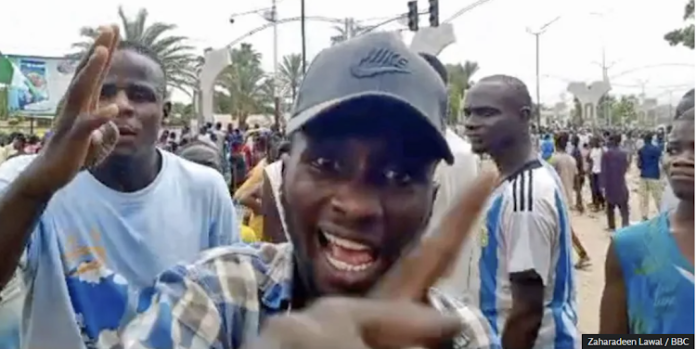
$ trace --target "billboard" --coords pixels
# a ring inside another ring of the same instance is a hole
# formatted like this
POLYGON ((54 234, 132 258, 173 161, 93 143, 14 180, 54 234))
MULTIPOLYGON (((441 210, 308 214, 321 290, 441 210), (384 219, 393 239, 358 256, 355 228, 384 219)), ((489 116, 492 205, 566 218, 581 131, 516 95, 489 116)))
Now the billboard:
POLYGON ((78 62, 61 57, 42 57, 11 55, 4 55, 11 64, 13 69, 13 82, 7 85, 7 109, 11 114, 35 117, 44 117, 51 118, 55 116, 57 106, 67 89, 74 74, 75 69, 78 62))

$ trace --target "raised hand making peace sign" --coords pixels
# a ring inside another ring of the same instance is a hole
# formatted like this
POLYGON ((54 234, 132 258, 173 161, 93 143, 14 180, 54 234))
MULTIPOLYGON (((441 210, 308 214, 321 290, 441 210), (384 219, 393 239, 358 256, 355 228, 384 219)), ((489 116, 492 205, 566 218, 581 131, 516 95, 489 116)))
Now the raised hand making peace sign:
POLYGON ((424 239, 420 244, 401 259, 378 283, 367 298, 352 298, 324 297, 305 310, 288 315, 271 318, 258 341, 250 344, 248 348, 301 348, 305 349, 320 348, 343 348, 348 349, 433 347, 453 337, 461 330, 463 320, 444 315, 423 303, 430 288, 456 261, 462 244, 472 230, 480 212, 497 182, 497 175, 487 171, 460 198, 458 202, 444 218, 440 230, 424 239))
POLYGON ((99 34, 90 50, 77 67, 75 75, 66 93, 55 124, 52 137, 36 160, 31 172, 32 180, 26 182, 25 191, 27 195, 42 196, 49 195, 69 183, 79 171, 96 164, 103 160, 113 149, 118 139, 118 129, 109 121, 119 113, 117 105, 98 106, 102 84, 110 65, 112 55, 117 47, 119 40, 119 31, 117 26, 100 27, 99 34))

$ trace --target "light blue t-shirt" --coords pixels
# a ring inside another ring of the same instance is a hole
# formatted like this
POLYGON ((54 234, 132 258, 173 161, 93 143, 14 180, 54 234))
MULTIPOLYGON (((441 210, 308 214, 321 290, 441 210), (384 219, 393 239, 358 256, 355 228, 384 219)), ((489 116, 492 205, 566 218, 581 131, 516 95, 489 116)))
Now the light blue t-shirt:
MULTIPOLYGON (((162 150, 162 169, 152 184, 138 192, 128 193, 115 191, 105 186, 88 172, 82 172, 64 188, 57 192, 47 206, 27 247, 27 264, 23 275, 27 290, 23 321, 22 346, 30 348, 110 348, 118 343, 118 328, 147 306, 151 297, 151 285, 157 274, 179 262, 191 260, 202 250, 239 241, 239 230, 232 201, 222 175, 209 168, 187 161, 162 150)), ((33 158, 28 155, 9 160, 0 166, 0 190, 4 189, 33 158)))

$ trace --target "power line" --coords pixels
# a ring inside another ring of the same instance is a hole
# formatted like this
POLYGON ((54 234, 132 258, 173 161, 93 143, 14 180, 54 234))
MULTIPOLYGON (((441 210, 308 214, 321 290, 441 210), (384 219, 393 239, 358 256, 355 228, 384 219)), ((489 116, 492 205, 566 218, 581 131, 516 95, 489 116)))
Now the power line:
MULTIPOLYGON (((230 19, 237 17, 245 16, 246 15, 260 13, 272 10, 272 6, 266 6, 268 7, 256 8, 258 9, 249 10, 231 14, 230 19)), ((276 0, 276 4, 277 4, 282 2, 286 0, 276 0)))
POLYGON ((469 5, 468 5, 456 12, 442 23, 448 23, 456 19, 463 14, 480 6, 492 0, 479 0, 469 5))

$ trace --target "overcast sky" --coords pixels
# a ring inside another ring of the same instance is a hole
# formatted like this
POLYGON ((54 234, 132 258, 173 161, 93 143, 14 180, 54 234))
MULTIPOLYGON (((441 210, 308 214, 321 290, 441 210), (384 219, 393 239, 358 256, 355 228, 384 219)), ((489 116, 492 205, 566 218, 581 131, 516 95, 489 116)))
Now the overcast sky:
MULTIPOLYGON (((686 0, 491 0, 487 3, 453 20, 458 42, 444 51, 440 58, 449 64, 470 60, 478 62, 481 68, 475 77, 502 73, 521 77, 533 92, 535 88, 535 56, 534 37, 526 32, 526 28, 537 28, 558 16, 563 16, 541 36, 541 102, 549 104, 560 100, 569 80, 590 81, 601 79, 602 46, 606 48, 606 63, 611 66, 609 76, 620 75, 613 79, 615 93, 640 93, 643 84, 646 94, 666 102, 671 96, 674 103, 694 82, 694 52, 683 47, 670 47, 662 38, 666 32, 682 25, 681 19, 686 0), (657 65, 663 66, 643 69, 638 68, 657 65)), ((266 23, 258 14, 238 17, 233 25, 228 22, 231 14, 269 6, 272 0, 234 1, 204 0, 177 2, 158 0, 122 0, 115 2, 88 0, 35 0, 31 1, 4 1, 3 18, 0 22, 0 52, 14 54, 59 56, 69 52, 71 43, 79 40, 79 27, 118 22, 117 9, 119 3, 132 15, 142 6, 149 11, 151 20, 178 24, 177 34, 188 36, 201 53, 207 47, 220 47, 266 23)), ((406 0, 306 0, 307 15, 337 18, 353 17, 357 20, 368 19, 368 23, 378 23, 379 19, 406 12, 406 0)), ((310 58, 330 43, 330 37, 336 33, 330 23, 308 21, 307 26, 307 53, 310 58)), ((299 53, 301 49, 300 22, 281 25, 279 32, 279 55, 299 53)), ((273 31, 269 29, 246 38, 263 54, 265 69, 272 70, 273 31)), ((278 0, 279 18, 296 17, 300 12, 300 0, 278 0)), ((440 12, 442 21, 472 0, 440 0, 440 12)), ((427 7, 427 1, 421 0, 418 6, 424 11, 427 7)), ((427 16, 422 16, 421 26, 427 25, 427 16)), ((384 29, 398 29, 400 24, 394 24, 384 29)))

